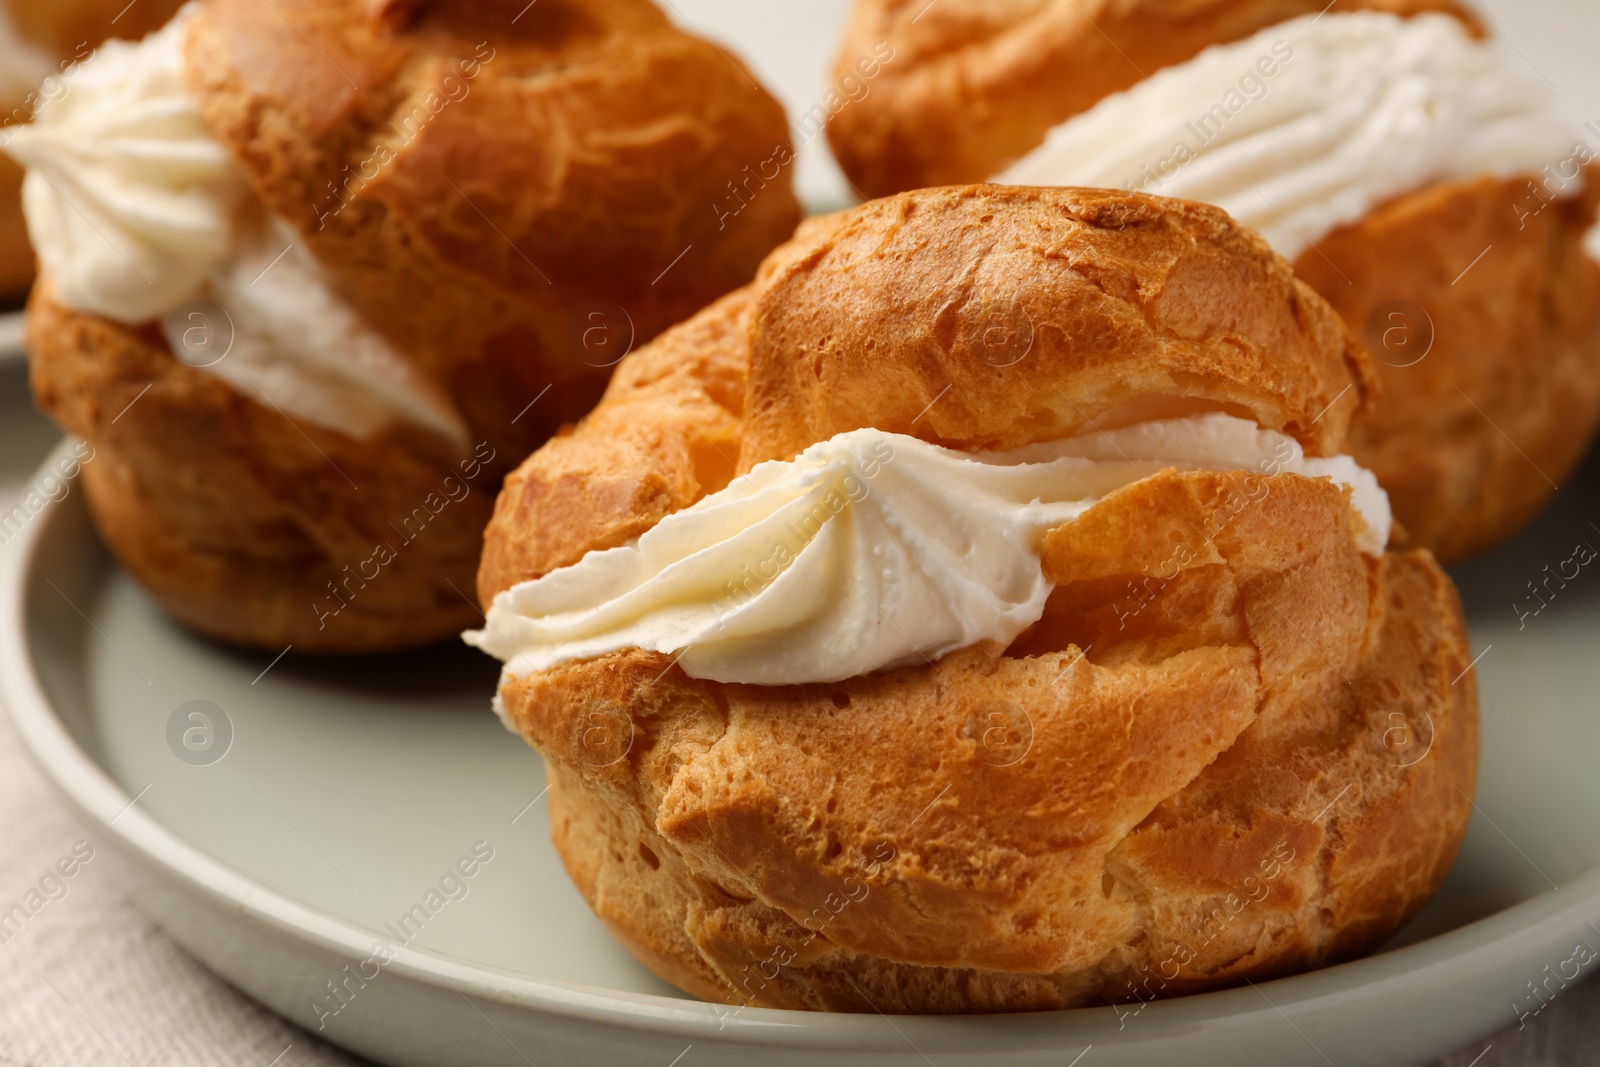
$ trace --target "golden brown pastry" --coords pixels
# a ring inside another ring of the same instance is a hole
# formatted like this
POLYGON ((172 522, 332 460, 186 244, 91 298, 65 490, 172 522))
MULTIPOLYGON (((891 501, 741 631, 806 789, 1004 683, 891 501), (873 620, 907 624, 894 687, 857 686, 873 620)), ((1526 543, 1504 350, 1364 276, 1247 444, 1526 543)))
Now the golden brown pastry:
MULTIPOLYGON (((0 143, 9 138, 11 129, 30 121, 36 112, 66 92, 77 64, 90 56, 99 43, 109 37, 137 38, 163 24, 179 7, 179 0, 144 0, 130 5, 124 0, 55 0, 45 3, 0 2, 0 143)), ((34 263, 21 210, 21 169, 9 159, 0 155, 0 307, 19 302, 33 281, 34 263)))
POLYGON ((1412 544, 1430 547, 1443 559, 1455 560, 1493 547, 1532 521, 1577 468, 1589 448, 1600 413, 1600 269, 1585 248, 1584 237, 1595 222, 1600 183, 1591 178, 1582 197, 1558 200, 1525 219, 1528 179, 1487 178, 1443 183, 1387 203, 1357 223, 1335 231, 1296 261, 1296 271, 1367 337, 1387 389, 1372 418, 1352 430, 1351 449, 1384 482, 1412 544))
POLYGON ((182 0, 85 0, 50 0, 46 3, 9 0, 6 5, 17 28, 24 38, 38 43, 57 56, 77 56, 80 46, 87 45, 92 48, 109 39, 136 40, 164 25, 181 6, 182 0))
POLYGON ((179 619, 238 644, 330 651, 393 649, 441 639, 478 617, 470 596, 483 528, 502 474, 552 433, 589 410, 624 351, 750 278, 765 253, 791 233, 799 213, 783 169, 728 206, 728 183, 789 146, 781 107, 714 45, 676 30, 648 0, 520 3, 204 0, 140 45, 103 48, 67 99, 9 149, 30 167, 29 215, 46 270, 28 322, 35 394, 42 408, 97 449, 85 479, 92 511, 112 551, 179 619), (97 145, 87 162, 57 144, 97 145))
POLYGON ((20 302, 34 278, 34 260, 20 206, 21 200, 22 171, 8 159, 0 158, 0 307, 8 307, 14 302, 20 302))
POLYGON ((873 196, 925 185, 987 180, 1024 184, 1103 185, 1213 202, 1258 228, 1373 346, 1387 400, 1351 439, 1357 456, 1388 488, 1407 542, 1454 560, 1502 542, 1537 514, 1581 458, 1600 417, 1600 270, 1582 249, 1596 216, 1582 171, 1600 148, 1524 61, 1484 35, 1472 14, 1447 0, 1346 3, 1141 1, 1136 3, 958 0, 929 8, 899 0, 860 0, 839 56, 841 70, 877 40, 893 41, 896 52, 865 97, 842 110, 828 128, 835 151, 855 183, 873 196))
POLYGON ((808 224, 767 262, 757 280, 626 359, 596 412, 530 457, 507 482, 488 532, 479 586, 489 623, 469 639, 506 660, 499 707, 547 761, 554 842, 599 918, 654 972, 702 998, 730 1004, 886 1013, 1010 1011, 1140 1001, 1280 975, 1353 957, 1389 938, 1439 886, 1463 836, 1476 777, 1476 695, 1456 592, 1427 552, 1385 553, 1373 499, 1335 453, 1376 392, 1370 358, 1337 316, 1258 236, 1208 206, 1105 191, 982 186, 915 191, 808 224), (1039 614, 1012 637, 913 651, 885 669, 849 674, 834 662, 969 595, 940 577, 988 569, 996 530, 915 471, 924 463, 980 491, 1022 476, 1023 513, 1055 506, 1028 464, 1097 450, 1099 465, 1054 467, 1052 478, 1107 478, 1077 518, 1043 528, 1033 549, 1048 591, 1039 614), (747 611, 785 611, 819 583, 828 595, 806 610, 837 623, 834 595, 871 601, 857 632, 833 642, 803 614, 767 631, 747 611), (682 649, 662 635, 689 638, 726 569, 805 528, 811 540, 780 568, 738 570, 715 617, 682 649), (1183 428, 1239 426, 1283 463, 1229 464, 1183 428), (923 576, 952 599, 913 603, 918 584, 897 552, 926 561, 949 531, 969 546, 923 576), (850 465, 834 482, 815 457, 866 440, 881 463, 850 465), (1142 466, 1143 444, 1189 439, 1192 456, 1142 466), (873 526, 874 515, 919 516, 919 494, 950 521, 873 526), (809 681, 775 684, 739 680, 796 666, 809 681), (856 586, 872 568, 900 571, 901 583, 856 586), (757 505, 776 492, 782 530, 757 505), (722 541, 694 541, 708 522, 722 541))

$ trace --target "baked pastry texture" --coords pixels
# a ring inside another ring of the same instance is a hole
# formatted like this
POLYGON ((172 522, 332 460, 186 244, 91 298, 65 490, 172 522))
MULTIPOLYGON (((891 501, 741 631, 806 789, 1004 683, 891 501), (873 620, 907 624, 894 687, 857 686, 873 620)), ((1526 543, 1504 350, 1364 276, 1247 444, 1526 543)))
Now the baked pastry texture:
MULTIPOLYGON (((365 0, 207 0, 186 10, 182 54, 187 87, 207 131, 244 176, 235 225, 255 234, 261 258, 230 290, 245 300, 293 270, 354 315, 355 326, 398 355, 411 390, 444 415, 355 428, 305 415, 291 404, 325 379, 344 342, 304 375, 313 386, 270 398, 272 365, 243 385, 226 375, 245 355, 179 359, 171 321, 122 321, 74 308, 47 274, 29 308, 33 389, 42 409, 97 450, 85 482, 100 531, 120 561, 180 619, 206 633, 243 645, 325 651, 389 650, 442 639, 478 618, 470 595, 484 527, 503 473, 559 428, 589 411, 622 353, 748 279, 766 253, 791 233, 799 215, 785 168, 719 213, 744 169, 789 148, 782 108, 716 45, 678 31, 648 0, 370 3, 365 0)), ((275 323, 214 295, 211 317, 270 332, 275 323)))
MULTIPOLYGON (((1008 647, 985 641, 930 662, 825 684, 759 686, 692 679, 665 653, 628 649, 502 678, 502 713, 546 758, 553 837, 571 875, 600 918, 654 972, 699 997, 729 1004, 884 1013, 1009 1011, 1150 1000, 1329 964, 1374 948, 1413 915, 1444 878, 1465 829, 1477 769, 1476 694, 1456 592, 1427 552, 1363 555, 1347 490, 1300 475, 1166 469, 1122 488, 1044 538, 1042 564, 1054 587, 1041 620, 1008 647)), ((1340 320, 1258 237, 1210 207, 1106 191, 979 186, 911 192, 806 224, 748 286, 624 360, 599 408, 509 477, 488 532, 478 591, 487 609, 503 591, 633 539, 765 459, 784 459, 833 434, 869 426, 964 450, 1005 449, 1140 420, 1221 409, 1294 437, 1310 455, 1332 455, 1376 393, 1369 356, 1340 320), (995 360, 996 326, 1032 323, 1026 356, 995 360)))
MULTIPOLYGON (((1484 550, 1510 537, 1540 511, 1584 454, 1600 417, 1600 268, 1584 252, 1583 239, 1596 220, 1594 195, 1573 192, 1598 147, 1574 123, 1537 152, 1388 191, 1364 214, 1321 234, 1300 222, 1285 252, 1302 275, 1370 341, 1385 388, 1383 404, 1352 438, 1354 453, 1389 490, 1406 541, 1450 561, 1484 550)), ((1259 35, 1263 49, 1232 57, 1234 83, 1171 99, 1171 113, 1141 112, 1140 126, 1173 132, 1158 150, 1134 157, 1126 175, 1066 165, 1056 177, 1035 166, 1016 179, 1023 184, 1106 184, 1175 196, 1192 195, 1167 179, 1234 149, 1239 122, 1294 105, 1278 69, 1307 70, 1302 48, 1275 56, 1265 48, 1276 27, 1324 12, 1320 32, 1363 11, 1454 19, 1480 39, 1483 27, 1469 10, 1448 0, 1382 0, 1326 6, 1294 0, 1105 3, 1035 0, 942 2, 923 14, 909 0, 859 0, 838 57, 841 71, 876 41, 892 41, 897 51, 863 98, 842 109, 829 126, 829 137, 847 175, 871 196, 923 186, 997 179, 1099 103, 1197 59, 1202 50, 1259 35)), ((1394 109, 1371 106, 1375 132, 1393 139, 1389 159, 1479 140, 1478 131, 1458 131, 1432 142, 1394 109)), ((1242 199, 1280 227, 1296 210, 1270 184, 1273 166, 1262 166, 1242 199)), ((1284 169, 1307 165, 1307 143, 1265 153, 1284 169)), ((1335 157, 1361 138, 1345 135, 1327 152, 1331 165, 1382 172, 1384 162, 1340 164, 1335 157)), ((1452 90, 1434 111, 1451 112, 1464 94, 1452 90)), ((1317 187, 1329 202, 1345 194, 1317 187)))
MULTIPOLYGON (((124 0, 55 0, 45 3, 12 0, 0 5, 0 142, 7 138, 12 127, 29 122, 36 111, 67 90, 68 79, 62 77, 107 37, 137 38, 163 24, 179 6, 179 0, 144 0, 131 6, 124 0), (56 78, 42 90, 35 82, 35 76, 56 78)), ((21 210, 22 170, 9 159, 0 155, 0 306, 21 302, 34 278, 34 261, 21 210)))
POLYGON ((1410 544, 1426 546, 1448 562, 1491 548, 1533 521, 1583 460, 1600 419, 1600 268, 1584 247, 1600 201, 1600 172, 1591 166, 1584 195, 1554 202, 1526 220, 1508 206, 1529 201, 1528 179, 1482 178, 1436 185, 1385 204, 1359 222, 1335 231, 1295 261, 1295 270, 1365 335, 1378 360, 1385 398, 1350 437, 1351 451, 1388 489, 1410 544))

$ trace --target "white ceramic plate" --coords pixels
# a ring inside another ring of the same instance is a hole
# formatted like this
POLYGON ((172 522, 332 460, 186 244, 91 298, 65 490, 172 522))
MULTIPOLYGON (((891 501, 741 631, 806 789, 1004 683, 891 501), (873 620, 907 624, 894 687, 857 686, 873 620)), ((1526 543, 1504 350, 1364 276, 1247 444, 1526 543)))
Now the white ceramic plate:
MULTIPOLYGON (((28 369, 22 343, 22 315, 0 314, 0 507, 8 507, 24 490, 40 460, 54 445, 61 435, 48 420, 34 410, 28 390, 28 369)), ((4 552, 5 540, 11 533, 0 510, 0 552, 4 552)))
POLYGON ((1568 968, 1578 942, 1600 945, 1600 786, 1591 765, 1600 740, 1594 693, 1600 690, 1600 576, 1584 575, 1521 631, 1510 606, 1524 582, 1570 556, 1575 541, 1600 541, 1585 512, 1600 481, 1595 463, 1535 531, 1462 576, 1478 647, 1485 718, 1481 808, 1445 890, 1388 952, 1318 973, 1143 1007, 980 1018, 879 1017, 717 1009, 681 997, 634 963, 587 911, 549 844, 540 762, 488 712, 496 667, 466 648, 367 660, 312 660, 223 650, 174 628, 106 557, 90 529, 77 487, 30 519, 0 553, 0 685, 25 742, 70 803, 125 862, 134 899, 181 943, 246 992, 323 1037, 390 1065, 574 1063, 665 1067, 691 1049, 683 1064, 907 1064, 1067 1064, 1092 1044, 1094 1064, 1217 1063, 1417 1063, 1538 1007, 1528 985, 1568 968), (480 862, 469 880, 444 877, 476 849, 480 862), (414 934, 383 963, 373 957, 379 938, 397 944, 414 934))

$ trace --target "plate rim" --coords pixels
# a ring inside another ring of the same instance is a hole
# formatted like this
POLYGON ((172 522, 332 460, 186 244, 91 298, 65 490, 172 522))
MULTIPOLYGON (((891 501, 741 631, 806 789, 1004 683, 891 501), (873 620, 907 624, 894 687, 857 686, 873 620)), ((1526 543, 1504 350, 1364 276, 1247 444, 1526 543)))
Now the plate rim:
MULTIPOLYGON (((414 946, 396 948, 389 972, 442 991, 452 985, 483 1000, 579 1022, 712 1042, 817 1051, 888 1052, 910 1039, 899 1030, 993 1050, 989 1039, 1002 1029, 1016 1051, 1076 1046, 1078 1037, 1104 1033, 1104 1025, 1118 1017, 1112 1006, 995 1014, 895 1016, 896 1027, 885 1034, 876 1015, 728 1006, 569 982, 521 973, 414 946)), ((29 586, 45 536, 61 522, 89 521, 81 505, 63 498, 64 507, 52 504, 0 550, 0 699, 34 765, 91 829, 176 880, 279 934, 329 953, 361 958, 377 934, 262 884, 204 852, 143 811, 76 741, 48 698, 34 665, 29 634, 29 586)), ((1561 932, 1600 921, 1600 866, 1593 866, 1560 886, 1432 938, 1325 968, 1245 986, 1148 1002, 1139 1011, 1154 1016, 1147 1033, 1166 1019, 1165 1035, 1254 1016, 1308 1017, 1351 998, 1382 997, 1443 967, 1454 973, 1486 967, 1538 931, 1561 932)), ((41 474, 77 442, 67 437, 44 462, 41 474)))
POLYGON ((0 367, 14 360, 26 359, 26 352, 24 346, 25 312, 21 310, 0 313, 0 367))

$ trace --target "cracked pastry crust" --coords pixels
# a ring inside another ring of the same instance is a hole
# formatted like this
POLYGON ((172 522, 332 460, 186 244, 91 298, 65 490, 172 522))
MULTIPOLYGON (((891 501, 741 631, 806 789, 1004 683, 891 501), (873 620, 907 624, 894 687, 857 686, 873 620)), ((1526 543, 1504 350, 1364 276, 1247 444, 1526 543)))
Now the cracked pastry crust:
POLYGON ((752 278, 763 257, 792 233, 800 214, 784 167, 733 217, 718 216, 733 183, 790 144, 783 108, 715 44, 681 32, 650 0, 493 0, 426 0, 400 5, 359 0, 208 0, 191 33, 186 54, 192 87, 207 125, 240 159, 255 191, 273 212, 293 225, 365 319, 447 387, 475 425, 520 456, 592 407, 610 376, 608 361, 582 348, 583 309, 599 300, 623 308, 640 343, 752 278), (469 92, 408 139, 401 133, 463 59, 482 60, 469 92), (352 182, 337 213, 327 183, 364 166, 381 143, 395 150, 373 181, 352 182), (553 381, 551 392, 519 420, 530 398, 553 381))
MULTIPOLYGON (((1166 471, 1120 490, 1045 538, 1042 562, 1055 587, 1042 620, 1007 648, 982 643, 932 663, 824 685, 765 687, 690 679, 662 654, 631 649, 507 680, 500 693, 508 719, 547 759, 553 839, 596 915, 655 973, 702 998, 730 1004, 887 1013, 1033 1010, 1176 995, 1302 970, 1357 955, 1383 942, 1435 892, 1461 843, 1477 773, 1476 692, 1457 594, 1427 552, 1362 556, 1346 490, 1300 476, 1166 471)), ((1113 192, 985 187, 917 191, 809 224, 768 262, 756 281, 627 359, 592 416, 529 458, 500 495, 480 575, 481 598, 632 538, 752 465, 849 426, 874 425, 945 443, 1000 447, 1199 404, 1240 412, 1296 436, 1312 454, 1332 454, 1369 394, 1367 359, 1334 314, 1258 239, 1212 208, 1113 192), (1034 345, 1023 360, 997 367, 989 356, 995 292, 1027 309, 1034 345)))
POLYGON ((309 424, 289 426, 282 414, 173 357, 158 329, 134 330, 60 307, 46 280, 32 294, 29 316, 32 391, 39 407, 93 444, 94 454, 81 473, 94 524, 119 561, 178 619, 197 630, 233 643, 326 651, 375 651, 428 644, 481 618, 469 599, 483 529, 505 461, 491 449, 473 455, 466 469, 431 435, 398 429, 375 441, 359 441, 309 424))
POLYGON ((538 4, 445 0, 374 4, 366 0, 206 0, 185 45, 191 86, 210 131, 232 149, 257 197, 297 230, 346 300, 454 402, 473 435, 465 456, 405 427, 362 441, 298 421, 179 362, 155 328, 131 328, 63 308, 43 284, 29 315, 35 394, 43 411, 98 450, 85 486, 102 535, 120 560, 181 619, 204 632, 239 644, 327 652, 397 649, 449 638, 477 618, 470 592, 492 497, 510 466, 593 406, 629 333, 641 343, 751 278, 764 255, 792 233, 799 212, 783 168, 732 217, 718 218, 728 183, 789 145, 782 108, 712 43, 679 32, 649 0, 543 0, 538 4), (470 89, 405 138, 396 133, 435 90, 469 58, 478 66, 470 89), (350 183, 333 213, 332 181, 361 168, 381 142, 393 151, 373 179, 350 183), (610 332, 604 355, 585 347, 587 311, 597 308, 610 332), (405 519, 425 507, 426 531, 413 540, 405 519), (468 480, 469 495, 435 508, 468 480), (464 480, 462 463, 487 469, 464 480), (398 559, 371 564, 383 547, 398 559))
POLYGON ((1600 168, 1590 167, 1584 196, 1553 203, 1523 220, 1518 213, 1535 205, 1526 179, 1485 178, 1440 184, 1385 204, 1359 222, 1336 231, 1297 259, 1295 267, 1356 329, 1364 328, 1385 386, 1382 403, 1351 434, 1352 452, 1387 488, 1408 546, 1426 546, 1446 562, 1472 555, 1507 539, 1536 517, 1582 460, 1600 422, 1600 267, 1583 248, 1600 202, 1600 168), (1418 360, 1421 345, 1432 349, 1418 360))
MULTIPOLYGON (((1591 168, 1586 196, 1550 205, 1523 222, 1520 216, 1537 204, 1528 175, 1443 183, 1404 195, 1329 235, 1299 256, 1295 267, 1371 344, 1384 386, 1384 402, 1350 439, 1357 458, 1376 473, 1391 497, 1403 547, 1426 547, 1447 563, 1502 543, 1538 514, 1582 458, 1600 420, 1600 267, 1583 252, 1583 238, 1595 222, 1600 168, 1591 168), (1408 366, 1416 340, 1431 334, 1433 347, 1424 361, 1408 366), (1412 346, 1385 353, 1382 338, 1403 335, 1412 346), (1459 286, 1451 284, 1470 263, 1476 265, 1459 286)), ((841 72, 877 40, 893 41, 899 52, 874 80, 869 95, 843 109, 828 128, 845 172, 870 196, 948 182, 986 180, 1042 143, 1050 129, 1155 71, 1282 21, 1321 10, 1323 3, 1294 0, 1133 0, 1127 3, 1026 0, 942 2, 911 24, 921 5, 904 0, 859 0, 838 59, 841 72)), ((1476 17, 1450 0, 1375 0, 1341 5, 1339 10, 1374 9, 1407 16, 1430 11, 1450 13, 1481 33, 1476 17)))

